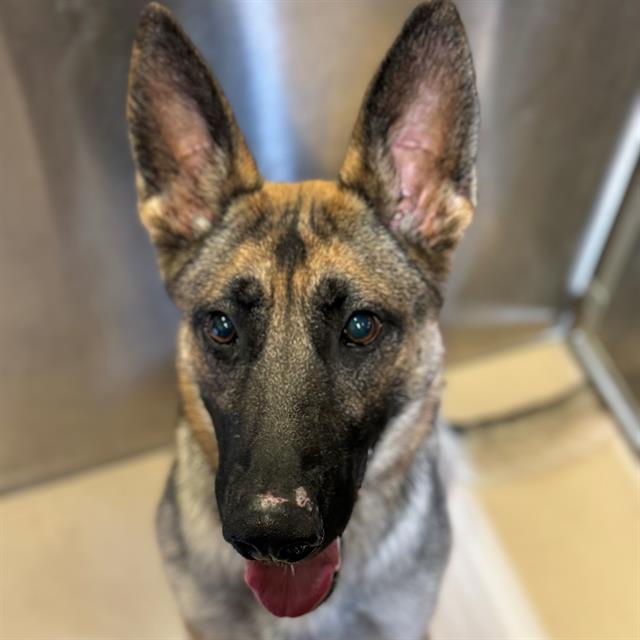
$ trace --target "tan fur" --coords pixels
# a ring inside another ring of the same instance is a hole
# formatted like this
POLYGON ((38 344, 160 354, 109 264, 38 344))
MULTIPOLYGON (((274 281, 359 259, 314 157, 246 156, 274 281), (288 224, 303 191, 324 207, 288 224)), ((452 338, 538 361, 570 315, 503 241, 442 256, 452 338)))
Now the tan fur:
POLYGON ((218 447, 212 421, 201 399, 190 359, 193 348, 189 331, 187 325, 182 323, 178 332, 177 355, 177 367, 179 391, 181 396, 183 409, 187 422, 212 469, 216 469, 218 464, 218 447))
MULTIPOLYGON (((274 212, 271 232, 258 240, 249 239, 237 247, 200 294, 209 299, 215 300, 221 295, 225 285, 236 276, 254 276, 270 294, 273 307, 272 332, 289 334, 291 330, 283 325, 289 309, 286 297, 286 274, 275 266, 274 248, 282 232, 282 225, 277 217, 293 200, 298 204, 298 229, 307 246, 307 257, 304 265, 295 271, 292 280, 292 295, 300 309, 293 311, 297 314, 304 313, 304 302, 326 274, 335 272, 357 284, 370 298, 382 300, 399 300, 397 296, 399 283, 387 278, 381 278, 371 268, 371 257, 355 253, 351 244, 342 240, 338 236, 320 241, 308 227, 312 203, 328 202, 327 208, 341 216, 337 223, 346 229, 350 224, 361 223, 363 212, 362 203, 348 193, 342 193, 334 183, 318 181, 292 185, 288 184, 267 183, 258 191, 239 200, 228 216, 246 219, 252 210, 267 209, 274 212)), ((179 345, 183 355, 179 357, 180 387, 185 408, 194 418, 189 420, 200 444, 213 462, 216 448, 205 410, 197 395, 194 363, 190 362, 195 351, 192 340, 187 338, 189 329, 183 325, 179 345)), ((397 370, 418 375, 416 368, 420 351, 419 334, 410 335, 396 354, 393 367, 397 370)), ((351 402, 354 415, 360 415, 366 411, 368 398, 354 395, 351 402)), ((371 395, 384 389, 389 374, 387 370, 384 375, 370 380, 371 395)), ((412 298, 408 295, 402 312, 409 316, 411 311, 412 298)), ((418 376, 418 390, 422 383, 418 376)))

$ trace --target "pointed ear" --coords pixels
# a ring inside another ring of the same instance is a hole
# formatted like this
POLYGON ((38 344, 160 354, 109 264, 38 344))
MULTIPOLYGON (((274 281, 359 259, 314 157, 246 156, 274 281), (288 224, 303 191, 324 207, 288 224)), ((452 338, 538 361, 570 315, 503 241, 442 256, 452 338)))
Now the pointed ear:
POLYGON ((417 7, 410 16, 370 84, 350 142, 340 176, 341 183, 359 192, 409 251, 423 255, 438 276, 446 273, 451 252, 471 218, 475 204, 475 161, 479 111, 473 64, 465 32, 456 9, 450 0, 434 0, 417 7))
POLYGON ((168 10, 152 2, 143 11, 135 39, 130 68, 127 110, 130 138, 135 163, 140 215, 157 249, 163 275, 166 280, 177 267, 178 256, 209 232, 224 213, 225 205, 234 195, 259 188, 261 180, 254 161, 245 143, 226 98, 201 57, 168 10))

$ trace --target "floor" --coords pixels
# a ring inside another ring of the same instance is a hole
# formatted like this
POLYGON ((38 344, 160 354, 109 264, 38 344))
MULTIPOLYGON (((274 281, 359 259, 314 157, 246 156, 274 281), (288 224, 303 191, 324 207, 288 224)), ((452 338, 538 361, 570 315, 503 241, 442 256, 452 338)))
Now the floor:
MULTIPOLYGON (((443 412, 455 429, 448 432, 444 446, 456 543, 433 628, 433 640, 640 640, 640 472, 610 417, 593 396, 573 358, 562 343, 548 340, 457 365, 448 370, 443 412)), ((152 513, 170 461, 170 450, 160 450, 0 498, 0 640, 177 640, 185 637, 162 574, 152 531, 152 513)))
MULTIPOLYGON (((547 341, 503 352, 449 369, 443 412, 458 431, 452 508, 456 516, 455 495, 462 488, 469 493, 512 580, 507 591, 494 581, 484 585, 486 592, 496 592, 503 606, 479 635, 477 625, 452 634, 445 624, 437 638, 495 638, 499 632, 491 625, 500 625, 505 609, 517 610, 521 620, 510 620, 506 638, 550 638, 562 640, 638 640, 640 636, 640 468, 607 411, 598 402, 572 356, 562 342, 547 341)), ((458 515, 459 553, 473 554, 475 533, 468 525, 468 514, 474 512, 468 508, 458 515)), ((444 589, 443 610, 456 599, 444 589)), ((474 555, 481 556, 490 546, 486 544, 474 555)), ((462 569, 468 573, 474 563, 469 561, 462 569)))

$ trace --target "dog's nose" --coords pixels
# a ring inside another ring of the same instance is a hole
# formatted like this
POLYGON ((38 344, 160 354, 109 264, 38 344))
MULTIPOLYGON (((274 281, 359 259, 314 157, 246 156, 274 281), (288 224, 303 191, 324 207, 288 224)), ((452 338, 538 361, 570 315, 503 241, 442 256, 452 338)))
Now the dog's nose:
POLYGON ((300 561, 309 556, 322 544, 324 533, 321 519, 318 510, 309 501, 300 506, 300 502, 293 497, 285 498, 268 493, 256 495, 253 499, 240 501, 234 510, 234 514, 223 523, 223 532, 226 538, 241 555, 248 559, 272 560, 292 563, 300 561))
POLYGON ((322 536, 317 535, 310 538, 290 539, 279 539, 272 537, 253 537, 240 539, 236 537, 231 538, 231 544, 244 558, 251 559, 272 560, 292 563, 300 561, 312 554, 320 545, 322 541, 322 536))

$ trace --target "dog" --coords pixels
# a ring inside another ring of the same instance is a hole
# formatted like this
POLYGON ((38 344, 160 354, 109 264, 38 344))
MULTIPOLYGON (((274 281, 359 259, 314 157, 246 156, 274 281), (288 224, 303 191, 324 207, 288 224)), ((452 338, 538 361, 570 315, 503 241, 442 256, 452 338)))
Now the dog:
POLYGON ((141 219, 155 247, 161 278, 182 315, 176 344, 180 407, 176 456, 157 514, 157 536, 170 583, 190 635, 199 640, 424 639, 451 545, 445 495, 438 467, 438 416, 443 350, 438 321, 451 256, 475 209, 475 168, 479 109, 472 58, 459 14, 450 0, 432 0, 414 9, 369 86, 336 180, 280 184, 263 180, 216 78, 167 9, 150 3, 142 13, 133 48, 128 89, 127 112, 141 219))

